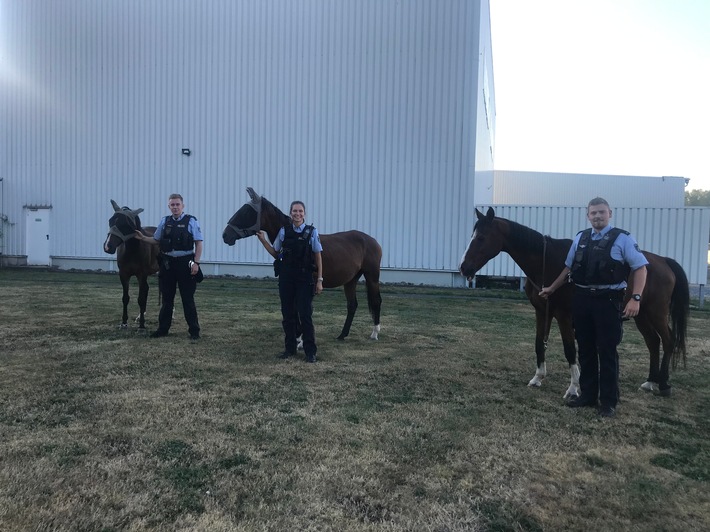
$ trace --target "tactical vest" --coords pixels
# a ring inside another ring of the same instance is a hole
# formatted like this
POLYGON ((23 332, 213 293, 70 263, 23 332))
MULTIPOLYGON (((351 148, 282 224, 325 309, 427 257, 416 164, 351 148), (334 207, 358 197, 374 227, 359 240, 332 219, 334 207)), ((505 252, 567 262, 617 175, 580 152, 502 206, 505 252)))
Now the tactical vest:
POLYGON ((307 225, 301 233, 296 232, 293 228, 291 224, 284 227, 285 231, 281 252, 281 265, 291 268, 309 272, 314 270, 312 249, 310 243, 311 236, 314 229, 312 225, 307 225))
POLYGON ((591 286, 598 285, 613 285, 626 281, 631 268, 626 264, 611 257, 611 251, 613 243, 620 234, 630 235, 627 231, 617 228, 612 228, 599 240, 591 240, 592 229, 587 229, 581 232, 581 236, 575 253, 574 260, 571 270, 571 278, 575 284, 591 286))
POLYGON ((166 217, 160 241, 160 251, 166 253, 172 251, 191 251, 194 246, 194 237, 189 231, 189 222, 193 215, 186 215, 177 221, 171 216, 166 217))

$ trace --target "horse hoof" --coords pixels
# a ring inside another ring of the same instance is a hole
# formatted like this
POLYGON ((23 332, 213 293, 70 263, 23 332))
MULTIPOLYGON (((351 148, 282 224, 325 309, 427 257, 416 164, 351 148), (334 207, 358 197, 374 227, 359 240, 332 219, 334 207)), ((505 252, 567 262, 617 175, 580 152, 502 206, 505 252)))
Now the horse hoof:
POLYGON ((148 330, 144 327, 139 327, 137 330, 138 333, 141 334, 145 334, 147 331, 148 330))
POLYGON ((670 397, 671 395, 671 389, 670 387, 665 389, 654 390, 654 395, 662 397, 670 397))
POLYGON ((657 391, 657 387, 654 383, 648 381, 644 383, 640 386, 640 390, 645 392, 648 393, 656 393, 657 391))
POLYGON ((336 340, 343 341, 345 340, 345 336, 344 336, 341 335, 337 337, 336 340))
POLYGON ((122 330, 129 328, 128 327, 127 323, 122 323, 117 327, 122 330))

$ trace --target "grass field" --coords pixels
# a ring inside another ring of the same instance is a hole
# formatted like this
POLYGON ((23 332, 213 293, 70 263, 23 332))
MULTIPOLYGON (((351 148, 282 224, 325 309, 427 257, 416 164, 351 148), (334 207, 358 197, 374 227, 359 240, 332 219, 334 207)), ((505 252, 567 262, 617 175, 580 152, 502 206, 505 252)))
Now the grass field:
MULTIPOLYGON (((316 298, 314 317, 319 347, 318 364, 274 358, 283 347, 276 281, 208 278, 198 288, 196 298, 204 337, 191 343, 179 305, 170 337, 151 340, 134 328, 119 331, 121 290, 117 275, 0 269, 0 530, 162 530, 388 530, 392 531, 517 530, 710 530, 710 311, 691 311, 688 365, 672 373, 673 396, 665 399, 637 391, 648 373, 648 354, 635 327, 627 325, 621 349, 621 401, 616 419, 602 421, 589 409, 568 409, 561 400, 570 380, 558 336, 552 335, 548 355, 548 378, 539 390, 525 386, 534 373, 532 309, 518 292, 384 286, 381 341, 369 341, 371 326, 362 287, 360 307, 349 339, 336 342, 346 313, 343 293, 330 289, 316 298)), ((147 326, 153 331, 158 317, 156 279, 151 280, 147 326)), ((133 286, 131 312, 135 317, 137 292, 133 286)))

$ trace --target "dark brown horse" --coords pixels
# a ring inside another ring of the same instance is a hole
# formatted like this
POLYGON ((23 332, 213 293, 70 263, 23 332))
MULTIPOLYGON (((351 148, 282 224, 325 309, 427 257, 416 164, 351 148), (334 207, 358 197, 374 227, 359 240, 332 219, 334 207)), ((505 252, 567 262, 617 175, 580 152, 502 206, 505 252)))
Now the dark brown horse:
MULTIPOLYGON (((572 397, 579 394, 579 371, 576 364, 576 352, 572 319, 572 305, 573 285, 569 283, 563 285, 546 300, 538 296, 541 287, 552 284, 564 267, 564 262, 572 242, 568 239, 553 239, 515 222, 496 217, 493 209, 489 208, 485 216, 476 209, 477 220, 471 241, 465 253, 459 269, 464 276, 470 279, 490 260, 502 252, 507 252, 526 275, 525 293, 535 309, 536 319, 535 351, 537 356, 537 371, 528 386, 540 386, 546 374, 545 359, 546 340, 549 334, 553 316, 557 320, 562 339, 565 356, 569 364, 572 378, 565 397, 572 397)), ((669 365, 675 368, 681 357, 685 365, 686 349, 685 343, 689 305, 689 288, 686 274, 675 260, 644 251, 649 264, 647 268, 647 279, 639 314, 634 319, 650 353, 650 366, 648 380, 640 386, 645 391, 656 391, 661 395, 670 396, 669 365), (663 348, 663 358, 659 365, 661 344, 663 348)), ((627 300, 633 289, 630 276, 627 300)))
POLYGON ((129 282, 132 275, 137 278, 139 285, 139 291, 138 300, 140 312, 137 320, 141 331, 145 331, 145 314, 149 289, 148 276, 158 271, 158 246, 135 238, 135 232, 139 231, 148 236, 153 236, 156 227, 142 227, 138 215, 143 209, 132 210, 127 207, 120 208, 115 201, 110 200, 115 212, 109 220, 109 232, 103 246, 105 252, 110 254, 117 253, 117 261, 120 279, 123 289, 123 313, 120 328, 127 328, 129 295, 129 282))
MULTIPOLYGON (((365 277, 368 305, 374 324, 371 338, 377 341, 380 325, 381 299, 379 281, 382 252, 381 247, 375 239, 368 235, 359 231, 353 230, 331 234, 320 234, 323 250, 322 255, 324 288, 343 286, 347 301, 347 317, 338 339, 342 340, 348 336, 355 313, 358 306, 356 291, 357 283, 361 276, 365 277)), ((252 201, 243 205, 230 219, 223 233, 223 240, 228 245, 234 245, 236 240, 254 235, 258 231, 262 230, 266 232, 271 243, 275 240, 280 229, 290 222, 290 218, 265 198, 261 197, 250 187, 246 189, 252 201)))

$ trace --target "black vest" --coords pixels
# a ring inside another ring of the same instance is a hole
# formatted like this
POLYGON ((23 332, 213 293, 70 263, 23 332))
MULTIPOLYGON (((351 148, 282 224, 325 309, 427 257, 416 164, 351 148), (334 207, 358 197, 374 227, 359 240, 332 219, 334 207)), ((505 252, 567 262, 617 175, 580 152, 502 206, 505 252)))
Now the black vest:
POLYGON ((290 223, 284 227, 285 231, 281 252, 281 261, 283 266, 304 271, 310 272, 314 271, 312 247, 311 249, 310 241, 313 229, 312 225, 307 225, 301 233, 296 232, 290 223))
POLYGON ((194 237, 189 231, 189 220, 194 217, 186 214, 184 217, 177 221, 171 216, 166 217, 160 241, 160 250, 165 253, 172 251, 189 251, 193 250, 194 244, 194 237))
POLYGON ((598 285, 614 285, 626 280, 631 268, 626 264, 611 257, 612 244, 621 233, 628 235, 628 232, 618 228, 613 228, 604 235, 601 240, 591 240, 592 228, 581 231, 581 236, 575 253, 574 260, 571 270, 571 278, 575 284, 591 286, 598 285))

